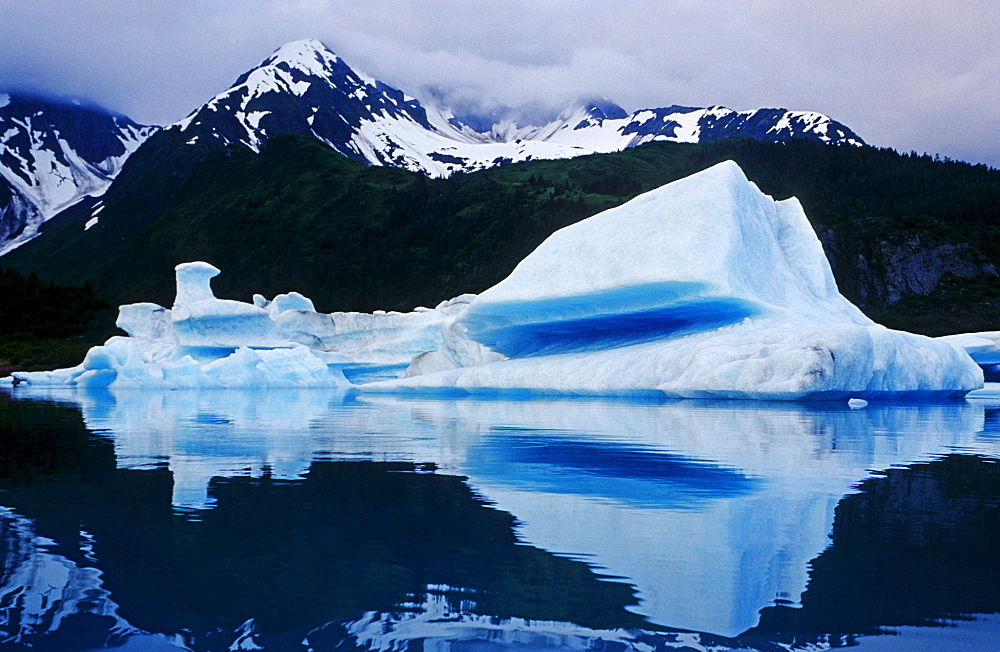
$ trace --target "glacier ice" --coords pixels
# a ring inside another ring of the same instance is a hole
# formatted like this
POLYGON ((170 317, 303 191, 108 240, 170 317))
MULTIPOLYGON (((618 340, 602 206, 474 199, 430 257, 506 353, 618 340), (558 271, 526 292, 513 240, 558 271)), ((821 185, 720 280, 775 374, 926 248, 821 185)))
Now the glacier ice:
MULTIPOLYGON (((120 306, 117 326, 128 333, 128 337, 116 336, 89 351, 81 364, 72 368, 47 372, 21 372, 14 374, 14 380, 33 385, 69 385, 79 387, 326 387, 348 384, 340 368, 343 358, 282 337, 280 325, 268 310, 251 304, 215 298, 209 282, 220 271, 204 261, 177 265, 177 294, 172 310, 149 302, 120 306)), ((292 298, 275 302, 299 306, 304 302, 292 298)))
POLYGON ((960 396, 983 385, 982 371, 961 343, 889 330, 871 321, 839 293, 823 249, 796 199, 775 201, 761 191, 729 160, 554 233, 518 265, 506 279, 477 296, 467 295, 409 313, 318 313, 309 299, 295 292, 268 299, 256 294, 252 304, 215 298, 209 282, 220 271, 205 262, 187 263, 177 266, 177 298, 171 310, 152 304, 122 305, 118 325, 131 336, 114 338, 92 350, 80 366, 55 372, 15 373, 11 382, 84 386, 237 387, 266 386, 354 386, 370 392, 508 392, 770 399, 826 399, 960 396))
POLYGON ((970 398, 992 400, 1000 399, 1000 331, 986 331, 945 336, 939 338, 965 350, 969 355, 982 369, 985 381, 984 387, 971 392, 966 396, 970 398))
POLYGON ((215 298, 210 282, 221 271, 206 262, 190 262, 176 266, 177 295, 171 310, 150 302, 120 306, 117 324, 129 337, 116 336, 89 351, 81 364, 71 368, 44 372, 15 372, 4 384, 26 384, 35 386, 201 388, 306 387, 345 387, 357 382, 403 372, 413 356, 441 346, 441 321, 466 307, 470 295, 443 302, 435 310, 421 309, 405 314, 317 313, 311 300, 296 292, 277 295, 272 301, 256 294, 252 303, 215 298))
POLYGON ((975 362, 985 369, 989 369, 1000 365, 1000 331, 989 331, 985 332, 966 333, 946 336, 937 339, 946 341, 965 350, 975 362))
POLYGON ((611 394, 654 393, 674 397, 707 397, 785 399, 961 395, 982 386, 982 373, 965 352, 947 342, 884 328, 871 321, 839 293, 823 249, 796 199, 775 202, 749 182, 736 164, 730 161, 644 194, 627 203, 556 232, 518 265, 508 278, 474 298, 462 314, 444 321, 443 347, 414 359, 406 378, 374 384, 368 390, 408 391, 453 388, 474 392, 521 389, 572 394, 611 394), (506 359, 484 359, 483 350, 506 359))

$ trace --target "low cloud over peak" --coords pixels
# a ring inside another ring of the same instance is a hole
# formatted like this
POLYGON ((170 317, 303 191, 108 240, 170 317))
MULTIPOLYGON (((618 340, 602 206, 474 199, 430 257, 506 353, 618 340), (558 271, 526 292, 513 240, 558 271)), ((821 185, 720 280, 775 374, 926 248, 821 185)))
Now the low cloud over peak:
POLYGON ((0 87, 28 85, 60 94, 88 97, 141 122, 164 124, 180 119, 289 40, 317 37, 353 66, 426 101, 434 94, 484 110, 526 105, 557 108, 583 97, 606 96, 629 110, 675 104, 751 109, 765 106, 818 111, 846 123, 870 143, 1000 166, 1000 155, 995 146, 995 126, 1000 123, 1000 50, 994 28, 1000 21, 1000 4, 982 1, 875 3, 853 0, 836 3, 801 3, 788 0, 735 1, 641 0, 594 2, 587 0, 499 0, 492 2, 375 0, 361 4, 340 0, 156 0, 139 4, 122 0, 0 0, 6 35, 0 44, 0 87))

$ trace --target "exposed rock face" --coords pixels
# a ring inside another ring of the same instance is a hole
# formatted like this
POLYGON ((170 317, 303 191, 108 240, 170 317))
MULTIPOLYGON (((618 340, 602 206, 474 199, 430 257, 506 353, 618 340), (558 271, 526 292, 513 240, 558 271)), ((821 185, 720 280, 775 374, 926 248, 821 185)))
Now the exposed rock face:
POLYGON ((20 192, 6 184, 5 180, 0 177, 0 252, 3 248, 3 243, 13 240, 29 229, 34 230, 43 219, 36 206, 20 192))
MULTIPOLYGON (((873 275, 867 288, 862 287, 862 298, 866 299, 870 295, 888 304, 896 303, 906 294, 926 295, 935 289, 946 274, 950 273, 960 278, 969 279, 984 275, 997 276, 997 271, 993 265, 981 259, 981 255, 966 243, 925 243, 920 235, 911 235, 901 242, 893 243, 884 240, 876 242, 882 256, 881 264, 885 276, 873 275)), ((870 264, 864 255, 858 254, 858 266, 860 270, 870 269, 870 264)))
POLYGON ((396 167, 440 177, 525 160, 570 158, 593 153, 619 151, 655 140, 693 143, 739 136, 769 142, 786 142, 799 138, 827 144, 864 145, 864 141, 846 125, 819 113, 778 108, 738 111, 719 106, 703 108, 676 106, 640 110, 630 114, 607 99, 572 105, 558 115, 529 117, 529 109, 501 111, 491 115, 471 115, 443 106, 426 106, 401 91, 355 70, 322 43, 312 38, 285 44, 259 66, 245 73, 230 87, 169 129, 182 133, 188 146, 208 143, 241 144, 257 151, 274 135, 288 133, 317 138, 348 158, 367 164, 396 167))
POLYGON ((908 295, 926 295, 936 290, 947 275, 967 279, 998 275, 997 268, 968 243, 949 241, 939 236, 912 232, 894 236, 873 237, 869 240, 859 238, 843 229, 818 228, 817 232, 839 280, 840 288, 843 294, 861 307, 882 307, 896 303, 908 295))

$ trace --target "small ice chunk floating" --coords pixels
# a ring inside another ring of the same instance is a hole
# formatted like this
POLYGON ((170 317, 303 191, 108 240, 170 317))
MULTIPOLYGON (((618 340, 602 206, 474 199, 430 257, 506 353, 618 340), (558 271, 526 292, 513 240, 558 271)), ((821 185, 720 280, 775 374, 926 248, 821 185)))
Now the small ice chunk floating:
POLYGON ((823 249, 796 198, 776 202, 761 191, 729 160, 554 233, 518 265, 508 278, 477 296, 467 295, 410 313, 316 313, 310 300, 294 292, 268 301, 257 295, 252 304, 216 299, 208 283, 219 271, 205 262, 177 266, 177 299, 171 311, 153 304, 122 305, 118 325, 129 334, 92 349, 80 366, 60 371, 13 374, 17 382, 85 386, 232 387, 355 386, 364 391, 397 392, 501 393, 771 399, 956 398, 983 386, 983 370, 958 343, 887 329, 873 322, 839 293, 823 249))
POLYGON ((983 370, 986 380, 992 382, 1000 382, 1000 331, 988 331, 953 335, 937 338, 946 341, 965 350, 983 370))
POLYGON ((215 298, 209 282, 221 271, 206 262, 190 262, 176 266, 177 294, 172 310, 153 303, 121 305, 116 325, 129 335, 111 337, 104 345, 92 348, 80 365, 50 372, 15 372, 7 384, 25 383, 34 386, 193 388, 350 387, 350 379, 378 377, 381 370, 405 369, 411 356, 440 345, 441 320, 464 306, 465 296, 442 304, 435 310, 423 309, 406 314, 317 313, 311 300, 298 293, 280 294, 271 301, 255 294, 253 304, 215 298))

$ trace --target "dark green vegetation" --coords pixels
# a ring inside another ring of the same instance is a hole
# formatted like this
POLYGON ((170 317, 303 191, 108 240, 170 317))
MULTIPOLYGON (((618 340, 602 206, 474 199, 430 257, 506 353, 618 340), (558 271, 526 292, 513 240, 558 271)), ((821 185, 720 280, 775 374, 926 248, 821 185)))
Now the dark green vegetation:
POLYGON ((107 336, 106 332, 90 333, 89 328, 96 315, 113 322, 114 314, 106 309, 109 305, 94 294, 89 285, 83 288, 60 285, 40 280, 36 274, 25 275, 15 270, 0 270, 0 367, 15 366, 30 368, 54 364, 69 366, 79 362, 95 336, 107 336))
POLYGON ((81 284, 86 281, 110 304, 149 300, 169 306, 173 299, 173 265, 203 259, 224 271, 214 284, 218 295, 248 301, 253 291, 269 296, 294 289, 312 298, 320 311, 398 309, 430 305, 465 292, 479 292, 503 278, 552 231, 625 201, 636 194, 733 158, 760 188, 777 199, 798 196, 828 250, 842 293, 889 326, 933 334, 1000 328, 1000 280, 990 266, 1000 259, 1000 170, 868 147, 826 146, 806 141, 776 144, 734 138, 698 144, 652 143, 622 153, 510 165, 442 180, 390 168, 369 167, 350 161, 315 140, 286 135, 272 138, 259 155, 237 145, 211 151, 183 143, 176 131, 159 132, 131 158, 106 196, 99 224, 85 233, 79 220, 56 222, 44 235, 4 257, 4 264, 62 283, 81 284))

